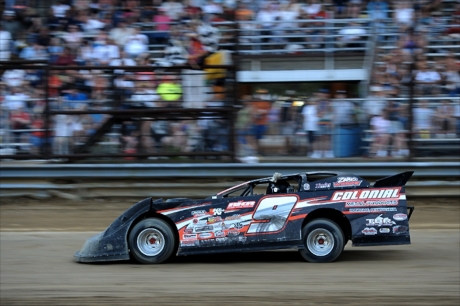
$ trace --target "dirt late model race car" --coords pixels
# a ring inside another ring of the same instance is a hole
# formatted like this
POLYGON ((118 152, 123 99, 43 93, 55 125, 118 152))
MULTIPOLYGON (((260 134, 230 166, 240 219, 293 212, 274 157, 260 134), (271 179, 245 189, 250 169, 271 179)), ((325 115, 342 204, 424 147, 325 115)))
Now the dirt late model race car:
POLYGON ((358 176, 344 173, 307 172, 289 175, 275 174, 271 177, 252 180, 235 186, 202 200, 175 198, 166 200, 147 198, 132 206, 113 222, 106 230, 87 240, 81 249, 75 253, 74 258, 76 262, 96 262, 134 259, 145 264, 163 263, 174 254, 178 256, 205 253, 255 251, 277 249, 297 249, 305 260, 311 262, 332 262, 340 256, 347 242, 351 240, 353 246, 365 246, 410 244, 409 221, 414 208, 406 205, 405 185, 414 172, 406 172, 377 180, 372 187, 369 182, 358 176))

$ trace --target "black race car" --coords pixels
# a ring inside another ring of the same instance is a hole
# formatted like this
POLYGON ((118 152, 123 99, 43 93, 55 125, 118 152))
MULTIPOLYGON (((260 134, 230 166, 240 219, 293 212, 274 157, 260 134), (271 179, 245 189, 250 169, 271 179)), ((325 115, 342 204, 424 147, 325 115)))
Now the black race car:
POLYGON ((137 203, 122 214, 103 232, 89 239, 74 256, 76 262, 96 262, 135 259, 140 263, 151 264, 163 263, 174 255, 185 255, 205 253, 232 252, 293 248, 298 250, 304 259, 311 262, 332 262, 340 256, 347 242, 351 240, 353 246, 393 245, 410 244, 409 221, 414 208, 406 205, 405 185, 414 172, 406 172, 377 180, 373 186, 361 177, 346 173, 308 172, 288 175, 275 174, 271 177, 252 180, 227 189, 205 199, 197 200, 185 198, 175 198, 166 200, 147 198, 137 203))

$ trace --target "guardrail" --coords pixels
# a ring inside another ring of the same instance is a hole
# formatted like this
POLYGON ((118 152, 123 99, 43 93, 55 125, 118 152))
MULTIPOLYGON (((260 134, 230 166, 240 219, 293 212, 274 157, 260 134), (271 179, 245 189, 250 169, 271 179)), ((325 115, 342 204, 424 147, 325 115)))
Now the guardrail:
POLYGON ((270 176, 275 172, 288 173, 295 173, 309 171, 325 171, 353 173, 370 179, 391 175, 405 171, 415 171, 413 178, 428 179, 438 178, 443 179, 455 179, 460 177, 460 162, 406 162, 378 163, 374 162, 354 163, 345 162, 329 163, 320 162, 312 163, 281 163, 241 164, 226 163, 212 164, 197 163, 193 164, 107 164, 26 164, 21 163, 15 164, 0 164, 2 182, 6 179, 107 179, 115 180, 146 179, 162 178, 166 181, 178 178, 212 178, 221 179, 225 178, 242 179, 270 176))

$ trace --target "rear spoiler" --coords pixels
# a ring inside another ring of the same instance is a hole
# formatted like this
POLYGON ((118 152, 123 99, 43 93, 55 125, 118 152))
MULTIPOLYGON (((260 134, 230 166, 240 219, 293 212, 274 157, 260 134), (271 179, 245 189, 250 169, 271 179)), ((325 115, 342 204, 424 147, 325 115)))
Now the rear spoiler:
POLYGON ((391 176, 390 176, 377 180, 373 186, 374 187, 391 187, 404 186, 411 177, 413 175, 414 171, 406 171, 408 172, 404 172, 391 176))

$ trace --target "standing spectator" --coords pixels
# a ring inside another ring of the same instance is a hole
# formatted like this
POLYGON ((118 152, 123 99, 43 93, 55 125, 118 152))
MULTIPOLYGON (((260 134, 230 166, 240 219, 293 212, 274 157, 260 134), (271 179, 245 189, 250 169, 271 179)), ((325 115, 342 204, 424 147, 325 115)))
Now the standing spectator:
POLYGON ((243 100, 243 106, 238 112, 236 120, 236 129, 238 149, 242 156, 255 156, 255 141, 251 131, 252 123, 252 117, 253 111, 252 109, 251 98, 247 96, 243 100))
MULTIPOLYGON (((272 35, 272 31, 277 15, 277 13, 272 10, 272 8, 271 4, 266 4, 258 13, 255 20, 259 25, 261 29, 261 35, 263 36, 267 36, 272 35)), ((263 38, 262 41, 264 43, 269 41, 269 38, 263 38)))
POLYGON ((386 108, 388 113, 388 119, 390 120, 391 124, 389 131, 390 136, 393 144, 392 156, 396 157, 401 156, 409 156, 409 151, 407 148, 407 139, 406 132, 404 129, 403 123, 401 119, 402 117, 402 108, 397 101, 393 100, 389 100, 386 108))
POLYGON ((329 96, 329 91, 326 89, 321 89, 320 92, 320 99, 318 103, 318 123, 319 149, 322 153, 324 157, 329 158, 334 158, 334 155, 331 146, 333 123, 333 111, 331 103, 329 96))
POLYGON ((3 18, 1 22, 3 30, 9 32, 11 35, 13 40, 14 40, 18 39, 20 32, 21 34, 22 27, 20 23, 16 20, 16 15, 15 11, 9 11, 7 10, 3 12, 3 18))
MULTIPOLYGON (((386 26, 385 22, 388 17, 388 3, 384 0, 372 0, 368 2, 367 8, 369 13, 369 17, 372 21, 374 24, 376 33, 379 34, 385 34, 386 30, 386 26)), ((384 36, 379 36, 377 40, 382 41, 384 37, 384 36)))
POLYGON ((449 104, 449 100, 443 100, 441 105, 438 106, 435 115, 435 125, 437 132, 437 136, 442 138, 455 136, 455 121, 454 114, 455 110, 453 105, 449 104))
POLYGON ((321 152, 319 149, 317 136, 318 138, 317 132, 319 131, 318 120, 319 122, 318 113, 318 108, 317 99, 313 98, 309 100, 309 104, 303 108, 302 113, 304 117, 304 129, 307 135, 307 140, 311 151, 310 158, 321 158, 321 152))
POLYGON ((354 127, 357 122, 354 104, 350 101, 346 100, 346 90, 338 90, 336 94, 336 99, 333 103, 334 117, 334 122, 336 127, 343 128, 347 128, 354 127))
MULTIPOLYGON (((267 100, 262 99, 258 98, 256 101, 252 102, 253 108, 253 123, 252 132, 255 138, 256 150, 258 154, 262 154, 260 145, 260 141, 264 136, 267 130, 268 120, 268 115, 271 108, 271 103, 267 100)), ((261 90, 261 93, 266 93, 266 90, 261 90)))
POLYGON ((338 34, 343 36, 338 37, 339 45, 341 46, 356 47, 360 47, 363 45, 361 44, 355 43, 355 41, 359 41, 363 39, 363 38, 366 34, 366 30, 358 23, 354 21, 351 21, 347 27, 341 29, 338 34))
POLYGON ((418 135, 419 137, 424 138, 429 138, 433 128, 434 112, 429 106, 427 100, 421 100, 418 106, 413 109, 413 114, 414 130, 418 135))
POLYGON ((363 107, 367 116, 366 126, 369 127, 371 119, 376 116, 380 116, 387 103, 386 95, 382 87, 374 85, 370 87, 371 95, 367 97, 364 103, 363 107))
POLYGON ((30 129, 31 119, 29 114, 24 107, 17 107, 19 108, 12 109, 10 113, 10 124, 13 134, 15 142, 20 143, 29 143, 29 139, 30 133, 29 131, 23 131, 29 129, 30 129))
POLYGON ((53 149, 53 153, 59 155, 66 155, 70 153, 71 139, 73 135, 73 122, 71 116, 63 114, 59 114, 54 116, 54 128, 53 149))
POLYGON ((6 61, 10 59, 11 55, 12 37, 11 33, 3 29, 3 26, 1 22, 0 24, 0 61, 6 61))
POLYGON ((374 139, 370 150, 370 154, 379 157, 384 157, 388 156, 388 147, 390 139, 391 122, 388 118, 388 111, 385 109, 383 109, 380 115, 372 118, 370 124, 372 128, 373 134, 374 139))

